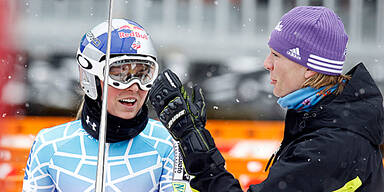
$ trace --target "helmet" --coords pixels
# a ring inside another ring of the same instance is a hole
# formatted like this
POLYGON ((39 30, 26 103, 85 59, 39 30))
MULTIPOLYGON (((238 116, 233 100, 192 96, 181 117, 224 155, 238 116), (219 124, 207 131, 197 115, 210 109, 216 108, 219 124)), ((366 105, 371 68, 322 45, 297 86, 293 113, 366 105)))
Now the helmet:
MULTIPOLYGON (((126 89, 136 82, 142 90, 149 90, 157 76, 159 67, 156 61, 157 56, 149 34, 136 22, 125 19, 113 19, 112 22, 110 58, 109 67, 110 71, 108 79, 109 85, 119 89, 126 89)), ((96 100, 98 96, 98 80, 104 80, 104 72, 108 34, 108 22, 103 22, 92 29, 84 35, 80 43, 77 53, 76 58, 79 65, 80 79, 80 85, 86 95, 92 99, 96 100)))

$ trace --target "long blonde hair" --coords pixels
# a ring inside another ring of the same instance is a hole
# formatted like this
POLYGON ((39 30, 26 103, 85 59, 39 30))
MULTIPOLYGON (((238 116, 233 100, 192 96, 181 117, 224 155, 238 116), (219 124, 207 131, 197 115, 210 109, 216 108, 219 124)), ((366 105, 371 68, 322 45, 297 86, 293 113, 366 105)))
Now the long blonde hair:
POLYGON ((339 85, 333 93, 333 94, 338 95, 342 92, 344 88, 347 83, 351 78, 351 76, 349 75, 338 75, 336 76, 323 74, 321 73, 316 73, 316 74, 309 78, 305 81, 302 87, 307 87, 309 86, 313 88, 318 89, 324 86, 326 86, 326 88, 324 90, 325 92, 329 90, 331 88, 336 85, 339 85))
POLYGON ((82 110, 84 105, 85 99, 84 97, 86 96, 83 95, 81 103, 80 103, 76 114, 76 118, 74 119, 79 120, 81 118, 82 110))

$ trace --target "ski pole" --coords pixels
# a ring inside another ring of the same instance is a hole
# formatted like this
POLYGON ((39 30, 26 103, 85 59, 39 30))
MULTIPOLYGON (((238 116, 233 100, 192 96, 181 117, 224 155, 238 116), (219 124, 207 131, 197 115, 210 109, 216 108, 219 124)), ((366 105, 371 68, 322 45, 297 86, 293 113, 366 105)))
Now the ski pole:
POLYGON ((105 148, 106 140, 107 118, 107 102, 108 88, 109 66, 110 53, 111 43, 112 19, 113 1, 114 0, 109 0, 109 4, 108 25, 108 34, 105 65, 104 70, 104 86, 102 98, 102 107, 100 124, 99 133, 99 146, 97 162, 97 168, 95 186, 95 192, 103 192, 104 190, 104 175, 105 169, 104 167, 106 159, 105 148))

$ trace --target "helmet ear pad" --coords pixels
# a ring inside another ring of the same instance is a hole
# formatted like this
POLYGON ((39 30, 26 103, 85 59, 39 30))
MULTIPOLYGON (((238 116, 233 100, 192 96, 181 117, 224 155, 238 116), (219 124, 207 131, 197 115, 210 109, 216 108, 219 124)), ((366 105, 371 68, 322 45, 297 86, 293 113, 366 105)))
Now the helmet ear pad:
POLYGON ((83 69, 79 66, 79 79, 81 88, 85 94, 86 95, 90 98, 94 100, 96 100, 98 96, 99 98, 100 93, 98 93, 97 88, 96 76, 90 73, 83 69))
POLYGON ((101 107, 102 93, 101 82, 99 78, 99 77, 88 72, 79 67, 80 77, 80 86, 83 91, 84 92, 86 97, 88 97, 93 100, 97 101, 98 104, 99 102, 101 107))

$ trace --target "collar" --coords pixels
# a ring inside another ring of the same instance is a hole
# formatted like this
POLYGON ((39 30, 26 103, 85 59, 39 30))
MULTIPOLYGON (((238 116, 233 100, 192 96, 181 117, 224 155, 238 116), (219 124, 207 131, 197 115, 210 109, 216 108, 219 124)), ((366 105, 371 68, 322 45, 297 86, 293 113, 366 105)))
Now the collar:
MULTIPOLYGON (((107 112, 107 124, 106 143, 113 143, 131 139, 136 136, 143 131, 148 122, 148 109, 146 105, 143 106, 136 116, 132 119, 123 119, 112 115, 107 112)), ((99 101, 92 100, 87 95, 83 98, 85 99, 81 117, 81 122, 84 129, 89 134, 94 138, 98 140, 101 114, 101 105, 99 101)))

